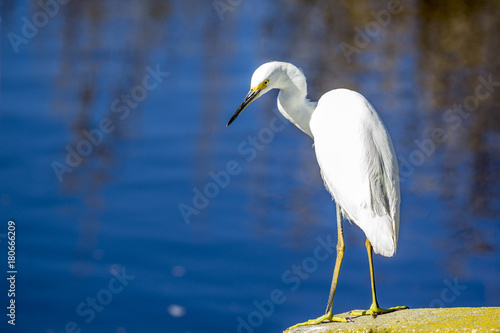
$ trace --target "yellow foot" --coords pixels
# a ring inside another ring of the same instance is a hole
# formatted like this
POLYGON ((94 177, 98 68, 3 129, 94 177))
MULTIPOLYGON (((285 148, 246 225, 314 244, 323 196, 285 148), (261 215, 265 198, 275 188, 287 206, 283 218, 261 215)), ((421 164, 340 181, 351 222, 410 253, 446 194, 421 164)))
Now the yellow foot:
POLYGON ((354 316, 370 315, 375 316, 377 315, 391 312, 404 309, 408 309, 408 307, 406 306, 399 306, 386 309, 379 308, 377 305, 373 305, 367 310, 352 310, 350 314, 354 316))
POLYGON ((349 321, 345 318, 333 316, 333 314, 326 314, 324 315, 319 317, 315 319, 312 319, 302 323, 299 323, 295 325, 288 328, 285 332, 298 327, 302 326, 311 325, 315 325, 320 323, 324 321, 333 322, 345 322, 349 321))

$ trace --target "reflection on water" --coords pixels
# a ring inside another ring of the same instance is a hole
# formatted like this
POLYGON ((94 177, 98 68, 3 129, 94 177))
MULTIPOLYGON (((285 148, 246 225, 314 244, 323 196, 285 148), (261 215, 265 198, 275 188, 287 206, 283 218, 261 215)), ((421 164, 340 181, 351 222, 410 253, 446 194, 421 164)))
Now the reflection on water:
MULTIPOLYGON (((254 310, 252 301, 265 299, 274 288, 289 290, 281 274, 310 254, 317 236, 334 233, 335 210, 319 176, 311 141, 288 123, 259 146, 252 158, 238 150, 276 118, 274 93, 269 94, 244 111, 235 127, 225 128, 225 124, 248 90, 252 71, 265 60, 292 61, 305 71, 312 100, 336 86, 359 90, 377 107, 393 138, 402 174, 402 225, 398 257, 376 263, 384 303, 401 303, 400 294, 414 307, 427 307, 441 292, 444 280, 458 278, 467 288, 452 306, 499 304, 500 287, 495 278, 499 268, 500 166, 500 79, 499 2, 491 1, 402 2, 394 8, 388 1, 308 1, 242 2, 219 16, 212 2, 150 0, 140 1, 70 1, 15 53, 7 33, 22 33, 24 16, 29 19, 41 10, 37 1, 2 1, 2 98, 0 120, 2 210, 24 227, 19 253, 26 273, 20 302, 31 305, 18 311, 41 331, 61 331, 67 321, 74 320, 92 332, 124 332, 145 327, 134 319, 139 313, 150 331, 236 331, 239 317, 245 318, 254 310), (94 295, 110 279, 109 267, 124 267, 138 278, 90 324, 75 315, 75 307, 89 295, 94 295), (185 224, 177 206, 182 202, 193 206, 194 189, 202 189, 231 160, 238 162, 242 170, 185 224), (75 151, 105 119, 113 123, 113 130, 96 136, 90 152, 58 180, 51 163, 64 162, 69 149, 75 151), (150 68, 168 72, 157 87, 138 95, 150 68), (47 314, 40 305, 56 289, 54 313, 47 314)), ((287 300, 260 328, 273 331, 323 311, 333 263, 324 262, 297 291, 285 294, 287 300)), ((346 225, 347 256, 335 306, 340 311, 362 306, 370 291, 361 288, 367 280, 362 233, 346 225)))
POLYGON ((470 178, 465 199, 470 203, 462 207, 466 209, 472 208, 474 214, 490 217, 498 216, 498 161, 497 157, 498 145, 499 117, 497 116, 499 95, 495 93, 498 82, 497 75, 500 62, 497 56, 498 41, 493 38, 493 32, 498 28, 499 22, 495 18, 498 13, 499 7, 487 2, 475 2, 459 3, 449 1, 439 5, 422 2, 422 18, 420 44, 426 55, 420 59, 420 65, 424 70, 421 76, 422 84, 432 89, 433 93, 429 102, 429 112, 434 127, 452 127, 446 131, 450 136, 443 151, 443 175, 447 186, 440 189, 445 197, 451 197, 458 192, 459 184, 454 178, 465 179, 470 178), (459 167, 468 163, 470 176, 464 175, 460 177, 459 167), (451 108, 457 116, 451 121, 442 114, 451 108), (464 150, 470 154, 461 154, 464 150))
MULTIPOLYGON (((117 141, 134 135, 137 129, 134 125, 140 123, 143 96, 139 94, 134 95, 131 87, 141 84, 142 78, 147 74, 146 67, 152 63, 151 52, 160 41, 157 32, 170 14, 169 3, 164 1, 152 1, 114 5, 104 2, 91 1, 87 2, 71 2, 61 8, 61 47, 57 55, 55 83, 54 110, 58 115, 71 119, 69 126, 71 138, 67 145, 77 151, 81 142, 87 140, 90 132, 99 131, 93 136, 97 143, 92 145, 90 154, 81 160, 74 172, 63 175, 62 189, 70 193, 76 193, 88 208, 78 218, 78 241, 75 246, 76 256, 82 259, 75 263, 75 269, 84 277, 91 273, 88 261, 92 261, 94 251, 98 245, 100 227, 100 216, 107 203, 102 194, 103 189, 112 179, 109 168, 117 163, 117 141), (99 132, 101 119, 109 119, 113 125, 111 133, 99 132)), ((38 46, 43 51, 56 45, 51 44, 38 46)))
POLYGON ((499 141, 500 119, 498 115, 500 96, 496 91, 500 81, 497 75, 500 64, 497 54, 499 43, 493 36, 499 25, 498 16, 500 8, 492 2, 458 2, 448 1, 438 4, 423 1, 420 5, 421 25, 419 41, 421 52, 419 67, 423 69, 418 80, 432 92, 426 104, 426 114, 429 120, 429 128, 443 128, 447 136, 445 141, 439 149, 439 160, 436 164, 439 173, 428 177, 433 179, 434 188, 445 200, 450 213, 446 222, 453 231, 446 241, 450 257, 449 265, 456 272, 462 271, 464 263, 472 257, 491 254, 496 247, 495 242, 488 230, 483 229, 479 221, 484 220, 497 224, 499 213, 499 141))

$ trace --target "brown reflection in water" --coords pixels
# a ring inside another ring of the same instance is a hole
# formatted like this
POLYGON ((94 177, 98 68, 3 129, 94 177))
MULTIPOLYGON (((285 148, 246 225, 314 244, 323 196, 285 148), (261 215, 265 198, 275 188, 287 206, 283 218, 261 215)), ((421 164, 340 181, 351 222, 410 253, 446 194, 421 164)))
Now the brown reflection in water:
MULTIPOLYGON (((228 65, 227 59, 230 58, 231 48, 229 41, 233 40, 234 31, 231 27, 233 23, 229 20, 220 23, 217 15, 212 7, 207 5, 207 7, 199 7, 196 20, 203 23, 203 29, 199 32, 202 37, 199 47, 202 75, 199 87, 201 94, 201 100, 199 113, 200 119, 193 122, 193 126, 198 123, 197 135, 196 139, 195 171, 194 179, 200 188, 210 180, 209 175, 210 171, 216 173, 225 168, 225 164, 219 165, 214 162, 220 158, 216 155, 217 149, 213 149, 218 145, 214 141, 224 129, 227 122, 223 107, 227 94, 224 89, 229 84, 223 79, 227 77, 224 72, 228 65)), ((196 217, 199 222, 193 225, 198 240, 206 240, 207 232, 211 224, 202 220, 207 218, 207 211, 196 217)))
MULTIPOLYGON (((477 226, 477 220, 481 218, 497 222, 500 211, 500 85, 486 98, 476 99, 476 90, 481 83, 479 77, 487 78, 491 75, 494 82, 500 82, 500 42, 497 35, 500 30, 500 3, 496 1, 449 1, 440 2, 420 1, 419 6, 420 25, 419 30, 419 51, 420 84, 429 92, 429 107, 426 111, 431 121, 428 129, 443 128, 449 136, 440 149, 442 157, 437 185, 437 189, 449 204, 450 226, 454 231, 451 237, 445 241, 444 245, 453 255, 449 265, 457 274, 463 269, 462 264, 464 258, 473 255, 482 255, 495 250, 492 238, 477 226), (464 106, 458 108, 454 106, 468 104, 470 109, 464 106), (454 120, 450 121, 452 115, 454 120)), ((482 93, 486 88, 480 88, 482 93)))
POLYGON ((141 84, 146 73, 145 66, 156 67, 150 55, 158 46, 164 34, 163 24, 168 21, 171 10, 169 1, 155 0, 136 2, 106 1, 88 0, 90 1, 73 1, 61 7, 62 26, 60 38, 62 46, 59 56, 59 67, 56 79, 54 106, 56 113, 73 119, 71 127, 72 140, 66 144, 74 148, 83 140, 88 140, 82 132, 99 128, 100 121, 105 118, 110 119, 115 127, 109 134, 104 134, 102 143, 93 146, 90 154, 82 159, 81 164, 74 168, 73 172, 65 174, 61 185, 63 190, 81 197, 84 205, 84 211, 71 212, 80 225, 79 236, 75 251, 79 260, 74 267, 75 275, 84 276, 89 275, 91 256, 99 257, 103 254, 96 250, 100 228, 100 211, 107 205, 101 194, 102 190, 112 177, 110 169, 121 160, 116 151, 118 143, 124 138, 139 132, 135 125, 141 119, 141 105, 131 107, 129 115, 123 118, 123 113, 113 112, 111 106, 114 100, 131 93, 132 88, 141 84))
POLYGON ((443 167, 444 186, 440 188, 442 194, 447 197, 453 197, 460 189, 462 182, 467 181, 466 196, 473 213, 487 217, 495 217, 500 213, 498 184, 500 179, 499 163, 500 115, 499 111, 500 99, 500 91, 494 91, 491 96, 483 100, 470 113, 465 107, 463 112, 456 112, 457 122, 447 122, 443 114, 457 104, 463 104, 468 101, 468 96, 475 96, 476 87, 480 84, 479 76, 486 78, 491 74, 495 82, 500 82, 500 60, 498 56, 500 45, 497 35, 500 25, 498 18, 500 13, 500 3, 483 1, 443 1, 438 3, 422 1, 419 9, 420 17, 420 59, 419 67, 423 69, 420 78, 425 87, 432 92, 428 113, 433 121, 432 127, 448 128, 450 138, 445 143, 443 167), (470 164, 470 175, 462 178, 459 170, 463 164, 470 164))

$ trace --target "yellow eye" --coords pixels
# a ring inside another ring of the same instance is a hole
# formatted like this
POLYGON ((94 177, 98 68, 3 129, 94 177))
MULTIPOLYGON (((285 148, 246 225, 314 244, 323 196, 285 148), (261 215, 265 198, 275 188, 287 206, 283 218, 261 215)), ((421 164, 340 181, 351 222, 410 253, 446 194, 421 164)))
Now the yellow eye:
POLYGON ((269 79, 267 79, 263 82, 264 84, 265 86, 266 84, 266 87, 269 82, 269 79))

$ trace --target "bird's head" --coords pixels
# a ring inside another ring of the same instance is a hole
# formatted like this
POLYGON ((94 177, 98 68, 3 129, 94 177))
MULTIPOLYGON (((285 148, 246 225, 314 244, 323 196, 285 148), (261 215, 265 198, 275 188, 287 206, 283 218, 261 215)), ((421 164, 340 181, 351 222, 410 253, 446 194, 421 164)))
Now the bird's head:
POLYGON ((228 122, 227 126, 229 126, 248 105, 252 102, 272 89, 283 87, 283 65, 287 63, 277 62, 268 62, 256 69, 252 76, 251 83, 251 88, 241 104, 228 122))

